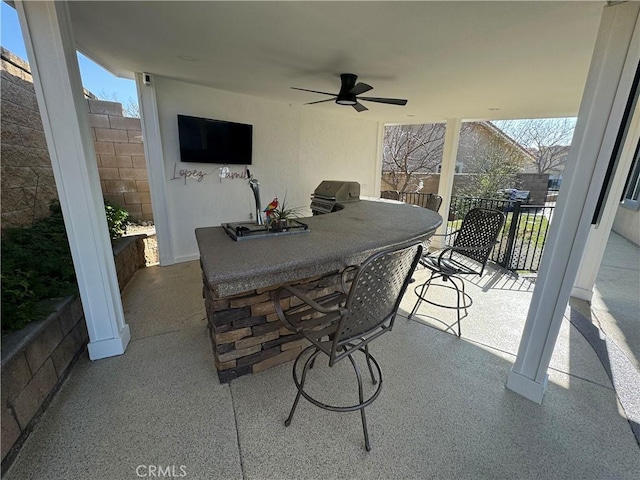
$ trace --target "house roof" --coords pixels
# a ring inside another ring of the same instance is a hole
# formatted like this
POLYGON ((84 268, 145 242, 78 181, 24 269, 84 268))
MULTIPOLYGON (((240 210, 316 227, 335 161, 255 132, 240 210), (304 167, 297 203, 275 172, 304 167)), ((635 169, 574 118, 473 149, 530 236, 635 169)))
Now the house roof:
POLYGON ((78 49, 119 76, 131 77, 134 71, 146 72, 235 92, 298 105, 328 98, 319 94, 290 90, 292 86, 327 92, 339 91, 339 73, 352 72, 374 87, 369 96, 405 98, 410 102, 404 107, 368 103, 370 110, 363 113, 328 102, 307 107, 391 123, 424 123, 457 117, 465 120, 574 116, 578 111, 604 2, 365 2, 85 2, 68 2, 78 49))
MULTIPOLYGON (((496 138, 506 146, 513 146, 516 151, 519 152, 523 159, 525 164, 531 164, 535 163, 535 158, 531 152, 502 130, 489 121, 477 121, 464 124, 471 128, 462 129, 460 141, 461 144, 465 143, 465 137, 472 135, 472 131, 477 127, 484 128, 490 136, 496 138)), ((433 173, 435 168, 440 162, 434 163, 412 171, 416 174, 428 174, 433 173)), ((439 145, 444 144, 444 136, 445 124, 438 124, 442 137, 440 138, 439 145)), ((383 172, 389 171, 387 164, 383 160, 383 172)), ((458 160, 465 157, 460 157, 461 152, 459 150, 458 155, 458 160)))
POLYGON ((501 138, 507 143, 514 146, 523 156, 532 162, 535 162, 535 158, 532 153, 517 141, 507 134, 501 129, 489 121, 477 122, 486 127, 490 131, 496 135, 501 138))

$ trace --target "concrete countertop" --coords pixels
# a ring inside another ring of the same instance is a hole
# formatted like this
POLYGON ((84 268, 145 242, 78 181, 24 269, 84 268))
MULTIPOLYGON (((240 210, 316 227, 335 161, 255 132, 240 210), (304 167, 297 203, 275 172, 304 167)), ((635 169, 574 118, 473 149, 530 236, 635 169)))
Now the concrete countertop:
POLYGON ((442 222, 441 216, 428 209, 396 202, 361 200, 344 204, 344 209, 333 213, 300 219, 309 226, 310 233, 255 239, 237 242, 231 239, 221 227, 204 227, 195 230, 204 277, 208 285, 219 298, 285 283, 289 283, 359 264, 372 254, 385 248, 428 239, 442 222))

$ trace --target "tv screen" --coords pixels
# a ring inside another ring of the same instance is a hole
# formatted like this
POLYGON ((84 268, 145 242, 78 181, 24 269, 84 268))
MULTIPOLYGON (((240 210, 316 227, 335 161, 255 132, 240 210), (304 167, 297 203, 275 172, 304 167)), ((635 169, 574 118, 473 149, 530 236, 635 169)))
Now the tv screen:
POLYGON ((178 115, 178 124, 181 162, 188 162, 250 165, 252 161, 252 125, 180 115, 178 115))

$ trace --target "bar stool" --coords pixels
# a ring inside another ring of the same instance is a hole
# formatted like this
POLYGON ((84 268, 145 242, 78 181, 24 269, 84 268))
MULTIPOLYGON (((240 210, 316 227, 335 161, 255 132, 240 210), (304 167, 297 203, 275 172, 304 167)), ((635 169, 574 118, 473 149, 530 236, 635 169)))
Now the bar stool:
POLYGON ((472 305, 472 299, 465 291, 463 276, 482 276, 487 262, 492 250, 496 243, 498 235, 505 222, 505 214, 497 210, 485 208, 473 208, 465 216, 459 229, 443 236, 455 235, 453 245, 436 252, 422 256, 419 263, 431 271, 430 276, 426 282, 415 287, 414 291, 418 298, 408 318, 410 319, 417 313, 422 301, 443 308, 457 310, 457 337, 461 336, 460 320, 468 315, 467 309, 472 305), (439 278, 452 285, 437 284, 433 287, 442 287, 455 290, 456 294, 456 305, 449 305, 427 299, 426 295, 433 281, 439 278), (464 316, 460 313, 464 310, 464 316))
POLYGON ((343 272, 342 291, 314 300, 293 287, 285 286, 277 290, 274 299, 278 317, 290 330, 298 332, 312 344, 302 351, 295 360, 293 368, 293 380, 298 391, 285 425, 290 425, 301 395, 315 406, 331 411, 342 412, 360 411, 365 441, 365 447, 368 452, 371 448, 368 433, 365 410, 379 395, 382 387, 382 374, 379 364, 369 351, 368 344, 392 329, 399 304, 422 254, 422 246, 417 244, 388 249, 370 256, 360 267, 349 267, 343 272), (305 391, 305 380, 319 355, 327 355, 330 368, 345 358, 349 359, 355 373, 358 384, 358 403, 350 405, 332 405, 321 402, 305 391), (378 387, 368 398, 364 398, 362 377, 359 366, 354 358, 355 352, 364 355, 372 383, 378 387), (281 309, 280 298, 284 295, 293 295, 303 303, 285 312, 281 309), (297 367, 307 355, 300 378, 297 374, 297 367), (351 286, 347 288, 347 277, 354 274, 351 286))

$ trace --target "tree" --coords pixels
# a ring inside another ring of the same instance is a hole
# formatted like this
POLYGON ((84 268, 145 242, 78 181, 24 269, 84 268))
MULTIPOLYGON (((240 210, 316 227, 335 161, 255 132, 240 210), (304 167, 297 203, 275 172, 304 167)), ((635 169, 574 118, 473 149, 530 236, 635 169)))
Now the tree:
POLYGON ((522 145, 527 148, 534 158, 537 173, 553 173, 564 170, 568 152, 572 139, 576 122, 576 118, 550 118, 546 119, 532 119, 495 122, 495 124, 522 145))
MULTIPOLYGON (((474 175, 467 176, 469 182, 457 190, 459 195, 483 198, 496 198, 500 189, 516 187, 513 175, 522 169, 524 158, 521 146, 517 143, 498 136, 491 137, 489 141, 479 141, 479 137, 471 135, 467 137, 473 142, 466 165, 466 172, 474 175)), ((475 128, 472 123, 469 128, 475 128)))
POLYGON ((124 117, 135 118, 140 118, 139 106, 136 100, 131 97, 125 102, 119 100, 118 96, 116 92, 108 93, 104 90, 101 90, 97 96, 101 100, 120 103, 122 105, 123 113, 124 117))
MULTIPOLYGON (((477 174, 469 177, 468 183, 457 191, 468 196, 495 197, 499 189, 516 187, 514 175, 530 164, 539 173, 549 173, 563 169, 575 125, 575 118, 537 119, 477 123, 467 122, 462 123, 458 159, 465 167, 465 173, 477 174), (481 134, 488 129, 493 131, 493 135, 481 134)), ((436 172, 442 161, 445 131, 445 124, 392 125, 385 128, 383 158, 383 180, 399 192, 414 192, 420 189, 420 177, 436 172)))
POLYGON ((385 127, 384 138, 383 161, 383 172, 386 182, 399 192, 417 191, 418 182, 417 175, 433 173, 442 160, 442 153, 444 142, 445 124, 422 124, 420 125, 397 125, 385 127))

